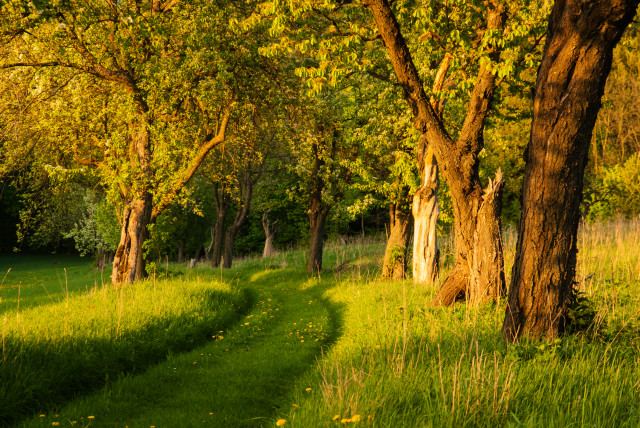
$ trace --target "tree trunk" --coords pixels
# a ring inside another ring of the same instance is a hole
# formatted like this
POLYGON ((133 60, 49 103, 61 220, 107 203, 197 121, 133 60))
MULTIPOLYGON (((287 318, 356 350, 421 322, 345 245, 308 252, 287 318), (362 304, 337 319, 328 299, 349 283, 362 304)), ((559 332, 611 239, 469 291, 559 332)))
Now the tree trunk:
MULTIPOLYGON (((307 272, 312 273, 318 273, 322 270, 322 265, 324 238, 324 228, 327 215, 329 211, 329 206, 321 199, 325 184, 320 174, 320 168, 324 165, 324 161, 320 155, 320 148, 318 143, 312 143, 312 150, 314 157, 314 161, 311 176, 311 191, 309 197, 309 204, 308 215, 310 222, 310 241, 309 258, 307 268, 307 272)), ((319 133, 322 135, 322 128, 319 133)))
POLYGON ((314 198, 310 199, 310 208, 308 214, 310 222, 310 243, 309 258, 307 268, 307 272, 312 273, 317 273, 321 271, 322 267, 324 236, 324 228, 327 214, 328 214, 329 209, 322 204, 321 200, 314 198))
POLYGON ((429 147, 422 171, 422 184, 413 197, 412 211, 414 224, 413 259, 413 283, 418 284, 428 284, 434 281, 438 273, 439 252, 437 245, 437 221, 439 213, 439 206, 437 196, 439 184, 437 160, 429 147))
POLYGON ((411 227, 412 219, 408 203, 400 201, 389 205, 390 223, 390 230, 389 237, 387 241, 382 270, 382 276, 386 278, 403 279, 406 277, 406 260, 407 252, 411 235, 411 227))
POLYGON ((577 235, 583 186, 583 178, 592 132, 600 105, 607 76, 611 68, 613 49, 636 12, 639 0, 610 0, 595 2, 572 0, 557 0, 549 19, 546 44, 538 74, 530 139, 527 150, 518 240, 505 319, 502 331, 505 338, 512 341, 524 336, 552 339, 565 330, 567 307, 573 296, 577 251, 577 235))
POLYGON ((184 242, 177 242, 178 256, 178 263, 183 263, 184 259, 184 249, 185 245, 184 242))
POLYGON ((229 206, 230 198, 226 190, 226 187, 223 183, 220 187, 218 183, 214 183, 214 197, 217 213, 216 218, 216 222, 214 227, 212 244, 213 248, 213 252, 211 260, 211 267, 219 267, 222 259, 222 248, 224 233, 224 224, 229 206))
POLYGON ((151 165, 152 157, 149 130, 148 132, 147 108, 145 102, 136 93, 137 119, 131 125, 131 138, 129 142, 129 161, 137 182, 131 184, 129 189, 135 189, 133 195, 123 210, 121 233, 121 238, 113 261, 112 284, 131 283, 146 276, 143 244, 148 236, 147 226, 152 222, 153 199, 148 182, 152 180, 153 172, 151 165))
POLYGON ((150 195, 143 199, 134 199, 124 208, 123 213, 121 233, 121 239, 116 251, 113 263, 112 284, 130 283, 143 278, 146 274, 143 253, 143 244, 147 237, 147 226, 149 225, 152 207, 150 195))
POLYGON ((269 211, 268 209, 263 215, 262 220, 263 229, 266 237, 263 252, 262 258, 271 257, 274 253, 273 240, 274 242, 275 234, 281 229, 275 227, 279 221, 279 219, 270 224, 268 217, 269 211))
POLYGON ((230 225, 225 234, 225 252, 223 262, 223 268, 231 268, 233 257, 233 247, 235 236, 237 231, 244 222, 249 212, 252 195, 253 186, 251 165, 249 164, 245 173, 245 177, 240 184, 240 188, 244 196, 240 206, 238 206, 238 210, 234 219, 234 222, 230 225))
MULTIPOLYGON (((425 92, 423 82, 416 68, 395 16, 387 0, 363 0, 363 4, 371 11, 390 58, 394 71, 403 89, 404 96, 412 110, 416 127, 421 133, 421 138, 429 142, 451 191, 455 223, 455 252, 456 260, 454 268, 434 299, 433 304, 450 304, 463 297, 473 303, 484 301, 489 289, 500 283, 497 289, 504 290, 504 269, 501 248, 488 234, 476 229, 480 226, 491 222, 491 230, 500 229, 499 217, 489 218, 490 213, 499 216, 501 207, 501 190, 504 182, 498 178, 484 194, 478 176, 479 154, 484 145, 483 134, 485 120, 489 111, 496 85, 496 76, 488 64, 480 65, 476 82, 469 101, 465 118, 457 141, 449 135, 438 112, 425 92), (485 266, 489 259, 476 250, 482 247, 485 254, 493 255, 494 266, 485 266), (488 269, 488 275, 481 274, 478 269, 488 269), (472 285, 471 279, 478 282, 472 285)), ((487 0, 486 4, 485 30, 499 32, 503 31, 507 16, 506 7, 498 0, 487 0)), ((500 59, 500 48, 496 45, 485 47, 486 55, 496 64, 500 59)))

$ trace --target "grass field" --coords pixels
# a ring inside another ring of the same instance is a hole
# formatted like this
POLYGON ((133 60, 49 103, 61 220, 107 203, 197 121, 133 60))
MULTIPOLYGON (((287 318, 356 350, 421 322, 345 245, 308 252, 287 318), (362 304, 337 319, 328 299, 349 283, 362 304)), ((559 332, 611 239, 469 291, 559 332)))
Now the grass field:
MULTIPOLYGON (((405 426, 409 427, 472 426, 640 426, 640 221, 585 225, 580 234, 579 286, 587 301, 573 316, 590 322, 578 333, 553 341, 506 346, 500 335, 505 303, 473 307, 433 308, 428 305, 436 287, 416 287, 409 281, 382 281, 377 276, 382 244, 374 241, 344 246, 331 245, 325 251, 325 269, 318 277, 304 273, 304 254, 291 251, 267 260, 247 258, 230 270, 169 266, 171 273, 116 290, 86 260, 71 258, 0 257, 2 277, 11 268, 0 288, 3 358, 0 367, 0 424, 33 427, 57 426, 174 427, 217 426, 405 426)), ((505 232, 507 264, 513 258, 514 233, 505 232)))

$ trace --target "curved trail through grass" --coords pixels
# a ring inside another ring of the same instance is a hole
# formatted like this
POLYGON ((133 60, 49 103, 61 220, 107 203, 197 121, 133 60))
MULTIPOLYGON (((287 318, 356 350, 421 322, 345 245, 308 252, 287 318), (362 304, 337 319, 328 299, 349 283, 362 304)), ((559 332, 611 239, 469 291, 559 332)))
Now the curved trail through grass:
POLYGON ((278 408, 285 396, 297 388, 307 389, 305 385, 297 385, 296 379, 313 366, 322 349, 336 339, 340 320, 340 308, 322 298, 327 285, 298 271, 282 270, 267 270, 245 278, 241 272, 234 280, 249 293, 252 305, 248 312, 235 324, 225 331, 218 332, 210 343, 191 352, 171 356, 164 362, 139 375, 131 375, 112 383, 107 381, 103 390, 72 402, 55 413, 26 421, 25 426, 49 426, 58 421, 60 426, 100 426, 159 427, 226 426, 233 427, 271 425, 279 413, 288 412, 288 408, 278 408))

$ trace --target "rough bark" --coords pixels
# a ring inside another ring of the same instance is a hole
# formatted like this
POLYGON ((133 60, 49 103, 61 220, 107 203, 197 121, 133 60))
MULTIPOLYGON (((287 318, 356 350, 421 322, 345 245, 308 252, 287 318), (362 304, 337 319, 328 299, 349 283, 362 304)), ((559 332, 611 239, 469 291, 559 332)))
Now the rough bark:
POLYGON ((271 257, 274 253, 274 247, 273 243, 275 238, 276 233, 281 229, 275 226, 279 223, 279 219, 277 219, 271 224, 268 217, 269 211, 268 209, 263 215, 262 220, 263 229, 265 233, 265 243, 263 251, 262 258, 271 257))
POLYGON ((610 0, 595 2, 572 0, 557 0, 549 19, 547 40, 537 78, 533 117, 529 144, 525 156, 526 162, 518 240, 505 319, 502 331, 505 338, 512 341, 524 336, 552 339, 565 329, 567 304, 571 301, 575 275, 577 248, 577 233, 580 215, 579 206, 582 198, 583 178, 592 133, 607 77, 611 68, 613 48, 637 11, 638 0, 610 0))
POLYGON ((310 273, 317 273, 321 271, 322 267, 324 236, 324 228, 327 215, 329 211, 327 207, 323 206, 322 202, 316 198, 312 197, 310 201, 310 207, 308 212, 308 216, 310 221, 310 242, 309 259, 307 267, 307 271, 310 273))
POLYGON ((412 218, 408 202, 401 202, 390 204, 389 208, 390 222, 390 229, 383 260, 382 272, 382 276, 386 278, 401 279, 406 278, 407 252, 411 235, 412 218))
POLYGON ((437 162, 432 150, 428 148, 422 171, 422 185, 413 196, 412 211, 414 222, 413 261, 413 280, 415 284, 429 284, 436 279, 438 272, 439 253, 437 245, 437 221, 439 213, 439 206, 437 196, 439 183, 437 162))
POLYGON ((224 184, 220 185, 216 182, 214 185, 214 199, 217 211, 216 220, 212 233, 213 237, 212 245, 213 251, 211 262, 211 267, 219 267, 222 259, 222 249, 224 233, 224 225, 230 202, 230 197, 224 184))
POLYGON ((238 230, 244 222, 249 212, 253 188, 253 183, 251 175, 251 166, 248 166, 245 176, 242 181, 240 188, 244 196, 239 205, 236 215, 232 224, 227 229, 225 233, 225 252, 223 262, 223 268, 231 268, 233 257, 233 247, 235 236, 238 230))
POLYGON ((131 283, 142 278, 146 275, 142 246, 147 237, 147 227, 149 223, 151 214, 151 197, 149 196, 143 199, 134 199, 124 208, 122 218, 121 238, 115 254, 113 262, 112 281, 115 284, 126 283, 131 283))
MULTIPOLYGON (((439 115, 424 91, 423 83, 414 64, 398 23, 387 0, 363 0, 363 5, 369 9, 379 30, 397 77, 403 88, 404 96, 412 110, 416 127, 432 148, 443 175, 449 185, 452 197, 455 229, 455 266, 443 285, 433 304, 449 304, 461 296, 477 303, 483 300, 476 297, 476 291, 466 292, 479 288, 483 290, 503 281, 499 289, 504 289, 504 267, 500 264, 503 256, 495 257, 495 266, 491 266, 487 275, 471 271, 474 267, 485 268, 485 262, 476 261, 476 234, 480 210, 485 200, 492 198, 483 192, 478 173, 478 156, 484 145, 483 136, 484 125, 495 91, 496 77, 487 66, 481 66, 467 108, 465 119, 457 140, 449 136, 439 115), (473 276, 481 282, 472 288, 470 281, 473 276), (451 299, 443 297, 450 294, 456 297, 451 299)), ((486 30, 503 31, 507 15, 505 5, 495 0, 486 1, 486 30)), ((488 47, 487 55, 495 62, 499 61, 500 51, 497 46, 488 47)), ((501 253, 502 248, 489 239, 492 247, 485 250, 492 254, 501 253)), ((492 228, 499 227, 499 216, 491 220, 496 224, 492 228)), ((485 211, 499 214, 499 202, 496 209, 485 211)))
POLYGON ((148 128, 147 113, 148 109, 143 99, 136 94, 135 99, 137 107, 137 120, 132 123, 132 131, 129 146, 129 161, 131 168, 138 176, 138 188, 123 209, 121 233, 121 238, 113 261, 112 284, 131 283, 146 276, 143 245, 148 235, 147 228, 151 221, 153 205, 151 192, 149 186, 150 179, 153 175, 151 164, 152 155, 148 128))

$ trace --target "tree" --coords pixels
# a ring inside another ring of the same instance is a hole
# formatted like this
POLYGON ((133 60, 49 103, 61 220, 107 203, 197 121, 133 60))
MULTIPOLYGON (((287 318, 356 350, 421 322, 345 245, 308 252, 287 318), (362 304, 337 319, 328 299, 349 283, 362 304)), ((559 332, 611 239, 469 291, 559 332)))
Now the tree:
POLYGON ((524 336, 552 339, 565 330, 567 309, 573 297, 577 251, 577 234, 580 216, 584 172, 588 157, 589 145, 608 74, 611 68, 613 49, 636 13, 639 0, 610 0, 598 2, 585 2, 577 0, 557 0, 550 15, 545 48, 537 79, 533 118, 527 152, 518 240, 506 314, 502 332, 506 339, 512 341, 524 336))
POLYGON ((470 302, 480 302, 497 297, 504 291, 505 285, 500 226, 501 193, 503 182, 498 175, 483 192, 478 175, 478 155, 483 146, 483 131, 485 119, 488 114, 496 84, 496 75, 490 64, 499 62, 501 52, 496 38, 504 31, 507 14, 505 6, 495 1, 487 2, 482 38, 485 55, 490 59, 479 67, 477 80, 471 95, 464 123, 456 141, 451 137, 438 117, 425 91, 423 82, 415 66, 397 20, 387 0, 367 0, 363 3, 371 12, 387 49, 395 72, 404 91, 405 98, 411 107, 418 130, 433 149, 435 156, 450 187, 454 204, 456 261, 455 267, 443 284, 433 303, 450 304, 464 295, 470 302))
MULTIPOLYGON (((233 21, 251 12, 249 5, 232 5, 227 2, 150 3, 147 9, 136 1, 103 2, 90 8, 70 3, 44 2, 38 11, 33 3, 18 6, 13 1, 3 6, 3 14, 16 16, 11 22, 24 22, 23 28, 7 47, 10 53, 0 65, 5 70, 20 68, 50 68, 70 70, 86 79, 82 90, 93 88, 94 94, 106 104, 112 100, 101 93, 106 86, 119 104, 114 110, 117 121, 98 113, 107 125, 107 134, 94 132, 96 139, 78 138, 85 129, 76 126, 77 133, 70 148, 78 163, 98 167, 121 203, 121 240, 114 259, 113 283, 130 282, 145 275, 142 244, 147 237, 147 227, 170 204, 193 175, 208 152, 223 141, 233 103, 249 93, 267 67, 256 59, 257 51, 254 41, 260 37, 243 35, 241 27, 233 27, 233 21)), ((96 124, 95 118, 87 117, 88 123, 96 124)))

